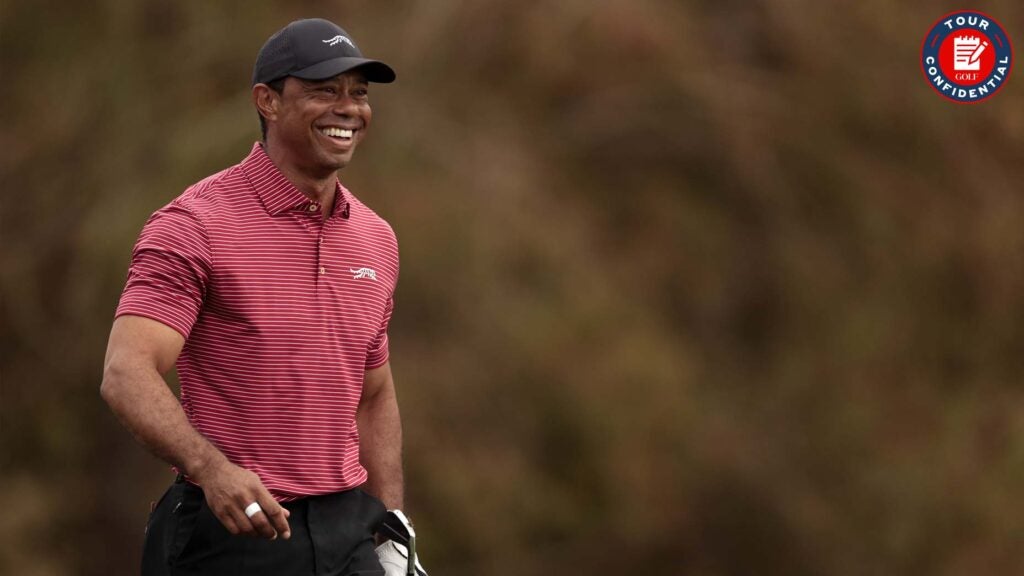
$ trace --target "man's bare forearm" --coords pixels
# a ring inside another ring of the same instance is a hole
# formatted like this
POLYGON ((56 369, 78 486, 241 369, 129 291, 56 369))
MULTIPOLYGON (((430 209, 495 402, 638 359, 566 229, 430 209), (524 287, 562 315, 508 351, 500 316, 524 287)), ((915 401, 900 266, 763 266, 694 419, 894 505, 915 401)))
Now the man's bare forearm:
POLYGON ((272 539, 280 535, 289 539, 288 514, 271 496, 262 485, 257 475, 234 465, 189 423, 183 409, 158 372, 144 367, 122 366, 108 362, 101 388, 101 394, 125 426, 150 451, 187 474, 203 487, 208 504, 221 523, 233 534, 257 535, 272 539), (253 501, 259 505, 263 513, 250 517, 241 511, 253 501))
POLYGON ((222 453, 195 429, 188 420, 180 404, 161 375, 151 368, 113 361, 107 364, 100 393, 123 424, 143 446, 155 455, 189 475, 198 476, 204 470, 227 461, 222 453))
POLYGON ((389 367, 385 367, 383 372, 374 374, 368 373, 367 387, 359 407, 357 421, 360 437, 360 459, 368 474, 368 482, 363 486, 365 490, 379 499, 390 509, 401 509, 404 504, 404 482, 402 464, 402 431, 398 405, 389 367))
POLYGON ((287 511, 274 499, 257 474, 233 464, 210 442, 192 426, 180 404, 162 377, 174 364, 184 344, 184 337, 172 328, 153 320, 137 316, 125 315, 116 319, 112 328, 105 361, 101 394, 128 430, 150 451, 188 475, 203 488, 208 505, 221 524, 232 534, 243 534, 268 538, 291 537, 287 511), (248 514, 244 511, 254 503, 260 507, 260 512, 248 514))

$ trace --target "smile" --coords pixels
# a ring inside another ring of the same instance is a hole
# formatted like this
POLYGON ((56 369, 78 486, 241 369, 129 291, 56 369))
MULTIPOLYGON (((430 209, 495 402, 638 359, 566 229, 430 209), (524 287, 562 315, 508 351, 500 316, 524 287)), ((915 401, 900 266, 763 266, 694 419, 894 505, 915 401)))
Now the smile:
POLYGON ((343 129, 334 127, 320 128, 320 132, 329 137, 334 138, 339 138, 345 140, 349 140, 353 138, 354 131, 350 129, 343 129))

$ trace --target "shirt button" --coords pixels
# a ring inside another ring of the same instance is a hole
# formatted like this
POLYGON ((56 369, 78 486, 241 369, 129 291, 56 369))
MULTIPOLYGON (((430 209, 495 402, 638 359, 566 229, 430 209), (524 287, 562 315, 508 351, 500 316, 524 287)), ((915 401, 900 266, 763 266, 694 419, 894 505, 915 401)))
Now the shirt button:
POLYGON ((324 267, 319 267, 318 271, 319 275, 324 275, 326 272, 326 268, 324 267))
POLYGON ((308 208, 308 209, 310 212, 314 212, 318 210, 319 208, 320 207, 316 204, 310 204, 308 208))

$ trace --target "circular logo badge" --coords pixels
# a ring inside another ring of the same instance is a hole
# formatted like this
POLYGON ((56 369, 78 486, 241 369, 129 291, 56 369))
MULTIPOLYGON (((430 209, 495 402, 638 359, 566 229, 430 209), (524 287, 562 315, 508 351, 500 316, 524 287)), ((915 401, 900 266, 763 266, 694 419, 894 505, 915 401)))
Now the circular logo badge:
POLYGON ((941 96, 959 103, 977 103, 989 98, 1005 84, 1012 65, 1012 48, 1008 37, 999 23, 985 14, 975 11, 959 11, 945 15, 935 23, 924 39, 922 50, 922 69, 926 80, 941 96))

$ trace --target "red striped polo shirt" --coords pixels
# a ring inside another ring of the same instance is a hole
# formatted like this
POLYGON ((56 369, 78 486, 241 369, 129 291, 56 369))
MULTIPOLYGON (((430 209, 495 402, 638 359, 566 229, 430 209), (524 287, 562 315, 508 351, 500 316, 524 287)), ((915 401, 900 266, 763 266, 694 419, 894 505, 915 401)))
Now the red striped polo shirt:
POLYGON ((152 318, 180 332, 187 339, 177 362, 182 405, 190 423, 233 462, 258 474, 275 498, 283 500, 350 489, 363 483, 368 475, 360 463, 356 415, 365 371, 385 364, 388 358, 388 328, 399 269, 396 237, 389 225, 338 183, 333 213, 324 221, 319 207, 290 183, 257 143, 244 161, 196 184, 149 218, 134 249, 128 277, 116 314, 152 318))

